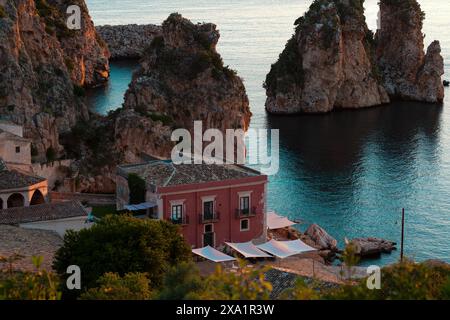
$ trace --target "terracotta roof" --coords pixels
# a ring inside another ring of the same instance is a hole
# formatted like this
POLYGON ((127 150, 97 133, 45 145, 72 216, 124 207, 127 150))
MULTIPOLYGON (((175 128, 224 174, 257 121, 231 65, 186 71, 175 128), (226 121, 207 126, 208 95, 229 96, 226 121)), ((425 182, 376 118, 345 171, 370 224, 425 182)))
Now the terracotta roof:
POLYGON ((148 181, 154 185, 163 187, 168 186, 194 184, 217 181, 221 181, 238 179, 257 176, 262 174, 255 170, 243 166, 226 164, 222 165, 195 164, 186 164, 176 165, 169 161, 154 161, 142 164, 120 166, 118 169, 118 174, 126 178, 133 173, 148 181))
POLYGON ((22 223, 56 220, 74 217, 87 216, 87 213, 82 205, 79 201, 69 201, 67 202, 48 203, 46 204, 38 205, 27 207, 13 208, 2 210, 0 210, 0 224, 15 225, 22 223))
POLYGON ((18 188, 22 188, 34 185, 41 182, 47 180, 41 177, 30 175, 24 174, 14 170, 9 170, 11 171, 6 170, 2 171, 0 169, 0 190, 14 189, 18 188))

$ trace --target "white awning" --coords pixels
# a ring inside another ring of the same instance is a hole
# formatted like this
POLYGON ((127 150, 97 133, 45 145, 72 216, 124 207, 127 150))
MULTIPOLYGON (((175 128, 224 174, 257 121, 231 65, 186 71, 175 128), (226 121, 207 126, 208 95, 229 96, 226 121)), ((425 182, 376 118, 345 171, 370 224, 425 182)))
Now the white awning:
POLYGON ((193 253, 211 261, 218 263, 221 262, 233 261, 236 260, 235 258, 227 255, 209 246, 199 249, 193 249, 192 251, 193 253))
POLYGON ((126 210, 131 211, 137 211, 144 210, 152 208, 157 207, 157 204, 153 202, 147 202, 143 203, 134 205, 126 205, 125 208, 126 210))
POLYGON ((258 248, 267 252, 279 258, 283 259, 288 257, 306 252, 314 251, 317 250, 307 245, 300 240, 290 241, 280 241, 272 240, 264 244, 257 246, 258 248))
POLYGON ((257 247, 251 242, 246 242, 248 243, 226 243, 227 245, 241 254, 246 258, 271 258, 272 256, 268 254, 261 250, 257 247))
POLYGON ((281 229, 286 227, 290 227, 291 226, 296 225, 296 223, 291 221, 287 218, 279 215, 274 212, 271 212, 267 213, 267 226, 269 230, 281 229))

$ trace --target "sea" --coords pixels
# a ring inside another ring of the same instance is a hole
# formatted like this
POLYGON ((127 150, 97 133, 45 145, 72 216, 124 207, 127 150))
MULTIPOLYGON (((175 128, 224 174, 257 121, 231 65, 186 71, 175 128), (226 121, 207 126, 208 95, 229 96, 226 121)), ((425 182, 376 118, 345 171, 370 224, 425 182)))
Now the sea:
MULTIPOLYGON (((396 102, 389 105, 367 109, 335 112, 323 115, 276 116, 267 114, 264 107, 265 91, 262 86, 266 75, 294 31, 294 21, 305 13, 312 0, 98 0, 86 0, 95 25, 140 24, 159 24, 175 11, 195 22, 211 22, 216 24, 221 34, 218 50, 227 65, 236 70, 244 80, 252 111, 251 127, 257 129, 280 129, 280 168, 278 174, 269 177, 268 207, 282 215, 302 222, 298 227, 303 230, 313 223, 319 224, 343 246, 345 238, 366 237, 378 237, 401 242, 401 211, 405 208, 405 256, 416 260, 439 259, 450 262, 450 88, 445 88, 446 97, 443 105, 408 102, 396 102)), ((89 92, 89 104, 93 111, 103 114, 120 107, 136 66, 136 62, 113 62, 111 66, 111 80, 108 86, 89 92)), ((426 46, 437 38, 441 43, 446 72, 443 79, 450 79, 450 2, 446 0, 419 0, 426 15, 424 30, 426 46)), ((377 26, 378 0, 365 0, 366 20, 370 28, 375 31, 377 26)), ((365 265, 385 265, 399 260, 399 251, 361 263, 365 265)))

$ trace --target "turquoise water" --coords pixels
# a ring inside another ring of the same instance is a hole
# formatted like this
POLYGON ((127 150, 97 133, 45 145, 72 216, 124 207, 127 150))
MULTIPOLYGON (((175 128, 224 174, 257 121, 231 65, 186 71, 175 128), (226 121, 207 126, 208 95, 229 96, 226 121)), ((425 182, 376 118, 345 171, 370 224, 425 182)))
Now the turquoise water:
MULTIPOLYGON (((215 22, 222 33, 218 48, 226 64, 237 70, 244 79, 253 114, 251 126, 255 128, 280 128, 280 157, 281 165, 279 174, 270 178, 268 201, 271 208, 286 216, 320 224, 342 244, 344 237, 375 236, 400 241, 401 208, 406 208, 406 224, 405 253, 418 260, 434 258, 450 261, 450 99, 450 91, 446 90, 447 97, 444 106, 439 106, 416 103, 395 103, 390 106, 354 111, 343 111, 325 115, 278 117, 267 115, 264 109, 265 93, 262 86, 265 76, 293 31, 293 22, 309 7, 310 1, 293 0, 277 1, 262 0, 242 1, 202 1, 87 0, 95 24, 160 23, 172 12, 179 12, 195 22, 215 22)), ((428 0, 421 3, 427 15, 424 31, 427 44, 436 38, 441 41, 447 74, 450 70, 450 5, 447 0, 428 0)), ((111 81, 108 89, 100 89, 90 95, 92 108, 103 114, 123 103, 123 94, 128 85, 134 65, 113 63, 111 81)), ((377 0, 366 1, 366 15, 369 27, 376 26, 377 0)), ((369 263, 385 264, 398 259, 398 252, 369 263)))

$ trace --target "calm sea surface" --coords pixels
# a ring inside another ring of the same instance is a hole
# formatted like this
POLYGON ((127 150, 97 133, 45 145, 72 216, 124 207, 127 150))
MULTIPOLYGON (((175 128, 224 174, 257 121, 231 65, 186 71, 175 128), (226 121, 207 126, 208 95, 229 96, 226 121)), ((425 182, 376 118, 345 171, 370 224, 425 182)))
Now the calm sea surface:
MULTIPOLYGON (((97 25, 108 24, 149 23, 160 24, 171 12, 178 12, 195 22, 212 22, 218 25, 222 35, 218 48, 226 64, 237 70, 244 79, 253 112, 252 128, 280 128, 280 173, 270 178, 269 207, 289 217, 317 223, 322 226, 342 244, 344 238, 374 236, 400 241, 401 208, 407 209, 405 254, 418 260, 437 258, 450 262, 450 90, 446 89, 446 99, 444 107, 417 103, 395 103, 389 106, 357 111, 344 111, 325 115, 280 117, 266 115, 264 108, 265 94, 262 84, 271 65, 277 58, 293 31, 293 23, 308 7, 311 1, 293 0, 278 1, 262 0, 239 1, 169 0, 87 0, 94 21, 97 25)), ((427 16, 424 30, 427 44, 436 39, 441 40, 447 75, 450 79, 450 3, 446 0, 420 1, 427 16)), ((121 105, 124 93, 128 86, 134 66, 129 63, 113 63, 110 86, 90 94, 91 107, 99 113, 104 113, 121 105)), ((376 26, 377 0, 367 0, 366 15, 368 24, 372 29, 376 26)), ((387 264, 399 258, 395 253, 367 263, 387 264)))

